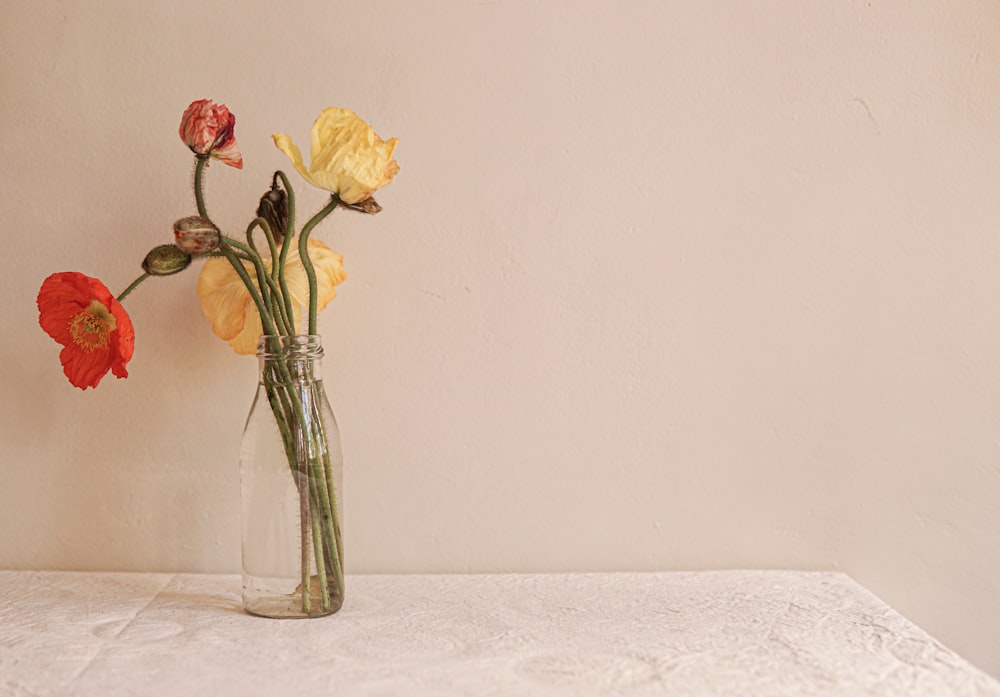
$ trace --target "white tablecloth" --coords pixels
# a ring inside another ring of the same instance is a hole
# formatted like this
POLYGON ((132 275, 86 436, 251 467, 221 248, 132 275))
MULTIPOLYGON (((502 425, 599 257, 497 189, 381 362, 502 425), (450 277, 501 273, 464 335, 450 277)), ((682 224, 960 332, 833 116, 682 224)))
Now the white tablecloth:
POLYGON ((348 601, 336 616, 309 620, 267 620, 242 613, 239 576, 0 571, 0 695, 145 696, 358 695, 506 695, 528 697, 535 695, 843 695, 848 696, 999 695, 1000 685, 947 649, 843 574, 794 572, 721 572, 610 574, 348 576, 348 601))

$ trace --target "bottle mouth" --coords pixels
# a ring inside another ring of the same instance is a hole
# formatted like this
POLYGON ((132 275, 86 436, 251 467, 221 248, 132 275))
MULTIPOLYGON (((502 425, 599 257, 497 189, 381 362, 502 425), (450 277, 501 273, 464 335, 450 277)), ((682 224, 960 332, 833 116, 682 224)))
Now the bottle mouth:
POLYGON ((257 346, 257 355, 260 359, 298 357, 315 359, 323 357, 322 337, 318 335, 302 334, 298 335, 260 335, 257 346))

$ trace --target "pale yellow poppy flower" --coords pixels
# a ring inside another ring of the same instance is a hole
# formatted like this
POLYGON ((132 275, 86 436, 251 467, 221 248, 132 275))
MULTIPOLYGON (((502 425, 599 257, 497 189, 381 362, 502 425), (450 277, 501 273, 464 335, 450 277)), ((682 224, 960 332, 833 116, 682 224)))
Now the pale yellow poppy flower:
MULTIPOLYGON (((259 338, 264 332, 260 316, 249 292, 236 272, 226 259, 217 257, 206 260, 195 287, 203 312, 212 324, 213 332, 228 343, 239 354, 254 355, 259 338)), ((309 239, 307 244, 317 279, 317 306, 320 311, 336 296, 335 286, 347 279, 342 258, 319 240, 309 239)), ((298 238, 290 241, 291 246, 285 265, 286 282, 292 302, 295 328, 299 331, 303 306, 308 306, 308 280, 298 252, 298 238)), ((243 262, 251 278, 257 286, 256 272, 250 262, 243 262)), ((272 262, 264 258, 264 267, 270 271, 272 262)))
POLYGON ((294 166, 304 179, 315 186, 333 192, 345 203, 356 204, 372 196, 375 191, 389 184, 400 168, 392 155, 399 139, 395 138, 383 141, 365 121, 348 109, 329 107, 323 111, 313 124, 311 135, 311 162, 309 168, 305 167, 301 153, 289 136, 283 133, 273 134, 275 145, 290 158, 294 166))

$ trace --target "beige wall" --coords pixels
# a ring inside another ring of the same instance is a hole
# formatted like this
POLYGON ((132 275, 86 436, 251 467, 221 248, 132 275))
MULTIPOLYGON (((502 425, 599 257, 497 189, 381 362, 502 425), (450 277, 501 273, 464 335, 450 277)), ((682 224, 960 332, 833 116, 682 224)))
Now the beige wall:
MULTIPOLYGON (((244 228, 273 168, 288 167, 268 135, 283 130, 305 143, 312 119, 328 104, 355 108, 385 136, 399 136, 401 173, 383 195, 381 216, 335 215, 318 235, 345 256, 350 279, 322 318, 330 395, 344 435, 350 572, 632 570, 759 567, 843 570, 975 663, 1000 676, 1000 6, 993 1, 761 2, 459 2, 37 2, 3 2, 2 120, 5 340, 0 346, 0 567, 236 572, 239 564, 237 448, 257 369, 212 336, 193 295, 195 272, 149 283, 127 300, 139 337, 130 377, 82 394, 63 380, 56 346, 38 329, 33 297, 50 271, 83 270, 122 290, 150 246, 171 241, 170 222, 192 211, 189 155, 175 135, 180 113, 193 98, 211 97, 233 108, 246 169, 210 168, 210 212, 229 231, 244 228)), ((300 208, 316 210, 325 197, 301 184, 300 208)))

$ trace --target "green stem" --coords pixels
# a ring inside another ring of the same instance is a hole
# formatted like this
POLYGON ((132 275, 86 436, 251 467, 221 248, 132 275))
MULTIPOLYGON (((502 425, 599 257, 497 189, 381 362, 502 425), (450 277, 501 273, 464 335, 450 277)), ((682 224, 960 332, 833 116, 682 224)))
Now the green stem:
POLYGON ((258 217, 249 226, 247 232, 248 242, 253 246, 252 230, 255 226, 263 229, 268 245, 272 266, 270 276, 267 281, 276 297, 274 304, 285 328, 285 333, 292 335, 297 329, 294 325, 294 316, 290 298, 286 285, 281 282, 281 275, 279 271, 279 265, 275 262, 279 257, 279 253, 274 235, 268 222, 264 218, 258 217))
POLYGON ((287 457, 300 497, 303 609, 304 614, 312 614, 311 598, 306 597, 311 591, 311 579, 309 575, 309 559, 315 557, 322 610, 329 610, 331 601, 327 570, 336 578, 336 592, 342 597, 344 587, 339 526, 335 501, 331 502, 332 476, 329 466, 329 452, 321 411, 321 394, 310 373, 296 371, 294 379, 288 362, 279 356, 263 374, 267 395, 281 435, 287 457))
MULTIPOLYGON (((325 549, 320 521, 314 514, 311 519, 312 529, 312 535, 317 574, 317 579, 321 597, 321 607, 325 611, 330 609, 330 598, 328 582, 326 572, 325 549)), ((308 483, 309 494, 313 504, 318 503, 318 498, 315 491, 318 482, 314 483, 311 474, 308 483)))
POLYGON ((327 573, 331 573, 336 581, 336 593, 342 596, 344 588, 343 551, 334 478, 322 411, 324 398, 320 385, 310 376, 306 377, 307 385, 301 385, 302 391, 287 389, 294 396, 297 405, 301 402, 303 415, 308 411, 309 417, 300 432, 296 431, 295 443, 301 442, 304 434, 307 439, 309 451, 304 459, 301 455, 295 457, 291 443, 293 439, 288 420, 296 418, 287 402, 286 389, 278 392, 273 384, 268 386, 268 397, 277 420, 288 457, 294 472, 301 474, 303 465, 308 468, 311 493, 312 510, 320 512, 314 515, 314 540, 319 582, 324 610, 329 608, 329 593, 327 573), (279 412, 276 402, 280 399, 283 404, 279 412))
POLYGON ((303 499, 303 486, 309 477, 299 464, 299 458, 296 453, 296 440, 293 436, 289 423, 292 414, 285 390, 279 390, 275 378, 277 371, 274 366, 265 365, 262 374, 267 397, 278 428, 294 482, 299 493, 300 513, 300 584, 303 589, 302 606, 304 614, 311 614, 311 596, 308 590, 311 584, 309 569, 309 541, 306 524, 308 513, 308 505, 303 499))
POLYGON ((229 239, 224 237, 224 241, 219 248, 241 279, 258 309, 265 334, 276 335, 276 328, 271 314, 265 305, 261 296, 242 263, 232 251, 229 245, 229 239))
POLYGON ((148 273, 144 273, 136 279, 116 298, 118 302, 122 302, 129 294, 145 280, 152 275, 148 273))
POLYGON ((343 547, 339 522, 339 513, 336 498, 336 490, 325 429, 325 423, 321 414, 323 396, 317 383, 313 382, 310 386, 311 390, 310 402, 315 409, 313 424, 316 430, 315 435, 316 441, 321 444, 321 458, 316 461, 315 480, 324 484, 320 489, 320 500, 324 516, 324 522, 330 547, 330 556, 333 566, 332 570, 337 581, 339 590, 343 591, 344 586, 343 571, 343 547))
MULTIPOLYGON (((231 254, 235 257, 246 261, 252 263, 252 258, 248 255, 241 252, 235 249, 231 249, 231 254)), ((202 258, 217 257, 224 258, 227 256, 220 251, 213 251, 201 255, 197 258, 202 258)))
POLYGON ((269 252, 272 263, 271 276, 277 281, 278 271, 277 264, 275 262, 278 258, 279 253, 275 237, 268 221, 261 217, 257 217, 248 230, 248 239, 252 239, 250 231, 255 224, 264 232, 266 240, 268 244, 269 252))
POLYGON ((258 282, 257 286, 261 293, 262 299, 272 313, 281 333, 285 333, 284 319, 280 312, 275 311, 275 300, 272 296, 269 276, 264 267, 263 260, 253 238, 253 229, 258 226, 259 217, 249 224, 246 231, 247 247, 255 260, 260 260, 260 263, 253 261, 258 282))
POLYGON ((196 204, 199 215, 208 219, 208 215, 204 199, 203 184, 203 172, 209 160, 209 155, 196 155, 196 163, 193 186, 194 190, 196 204))
MULTIPOLYGON (((254 266, 256 275, 262 291, 258 293, 258 288, 250 279, 249 274, 246 274, 241 263, 237 273, 244 271, 240 276, 259 308, 264 307, 268 308, 266 313, 275 323, 269 330, 265 324, 265 334, 278 335, 284 335, 285 331, 278 331, 278 326, 284 322, 281 314, 275 311, 273 303, 273 294, 281 294, 273 285, 271 277, 267 274, 259 254, 253 249, 227 236, 223 236, 220 248, 224 256, 248 259, 254 266), (237 255, 232 249, 238 250, 243 255, 237 255)), ((262 312, 262 324, 264 313, 262 312)))
POLYGON ((328 501, 326 482, 323 474, 322 459, 328 449, 322 421, 321 405, 316 401, 319 395, 312 371, 303 375, 303 380, 293 392, 305 418, 299 422, 301 426, 299 437, 304 451, 299 456, 299 465, 307 468, 310 499, 314 513, 311 521, 313 526, 313 539, 318 581, 321 591, 321 599, 324 610, 329 609, 330 603, 327 570, 328 562, 338 581, 338 590, 343 589, 342 574, 330 523, 333 512, 328 501), (324 538, 324 528, 327 534, 324 538))
POLYGON ((286 310, 289 316, 293 315, 290 296, 288 292, 285 274, 286 263, 288 251, 291 246, 290 241, 294 233, 295 213, 295 195, 287 176, 279 169, 274 176, 281 179, 286 195, 287 218, 286 218, 279 263, 278 266, 279 282, 286 305, 286 310))
MULTIPOLYGON (((304 614, 311 615, 311 576, 309 572, 310 566, 310 529, 316 527, 311 510, 309 498, 310 485, 308 471, 300 471, 297 478, 297 488, 299 492, 300 512, 300 532, 301 540, 300 544, 301 558, 302 607, 304 614)), ((316 547, 316 539, 313 533, 313 547, 316 547)), ((295 449, 299 450, 298 442, 295 449)))
POLYGON ((258 253, 252 248, 244 244, 233 238, 223 235, 222 240, 223 245, 240 251, 252 262, 255 257, 258 261, 262 261, 258 253))
MULTIPOLYGON (((230 238, 224 238, 229 248, 229 253, 232 257, 243 260, 254 265, 255 259, 252 253, 245 253, 239 249, 240 244, 230 238)), ((220 251, 214 251, 202 255, 198 258, 205 257, 227 257, 226 254, 220 251)), ((270 280, 268 276, 266 281, 273 291, 276 287, 270 280)), ((263 261, 258 258, 258 261, 263 261)))
MULTIPOLYGON (((265 374, 268 396, 300 494, 300 513, 302 517, 302 607, 305 614, 311 614, 311 580, 309 567, 310 551, 315 555, 323 609, 330 609, 330 596, 326 578, 327 563, 337 579, 339 593, 343 593, 343 571, 340 558, 341 545, 328 463, 329 459, 322 423, 310 425, 304 400, 310 402, 309 416, 313 417, 312 399, 305 400, 293 387, 291 372, 286 362, 277 360, 277 374, 265 374), (313 550, 309 550, 311 533, 313 550), (293 430, 294 422, 301 426, 293 430)), ((279 335, 279 327, 291 334, 292 330, 290 302, 284 275, 285 261, 290 245, 283 243, 276 272, 267 273, 252 239, 253 224, 260 225, 268 238, 273 261, 276 255, 273 231, 255 221, 247 230, 249 246, 224 236, 218 251, 210 256, 224 256, 242 281, 257 308, 265 335, 279 335), (243 264, 244 260, 252 263, 260 286, 256 286, 243 264)), ((334 196, 329 205, 309 221, 303 230, 300 250, 310 283, 310 333, 315 335, 316 293, 315 272, 309 259, 305 240, 313 228, 335 208, 340 201, 334 196)), ((197 156, 194 177, 195 200, 199 215, 208 218, 204 197, 203 176, 209 157, 197 156)), ((294 228, 294 195, 285 173, 277 172, 286 189, 288 210, 284 239, 291 239, 294 228)), ((122 293, 123 298, 149 276, 145 273, 122 293)))
POLYGON ((339 196, 332 194, 330 202, 316 214, 304 225, 299 238, 299 252, 302 263, 307 276, 309 291, 309 315, 308 334, 313 335, 317 334, 317 309, 318 305, 316 276, 314 267, 308 253, 308 237, 314 227, 336 209, 340 202, 339 196))
POLYGON ((281 179, 286 193, 287 218, 285 224, 285 228, 283 232, 285 239, 291 238, 294 232, 295 218, 295 200, 294 191, 291 186, 288 178, 283 171, 279 170, 275 172, 275 176, 281 179))

